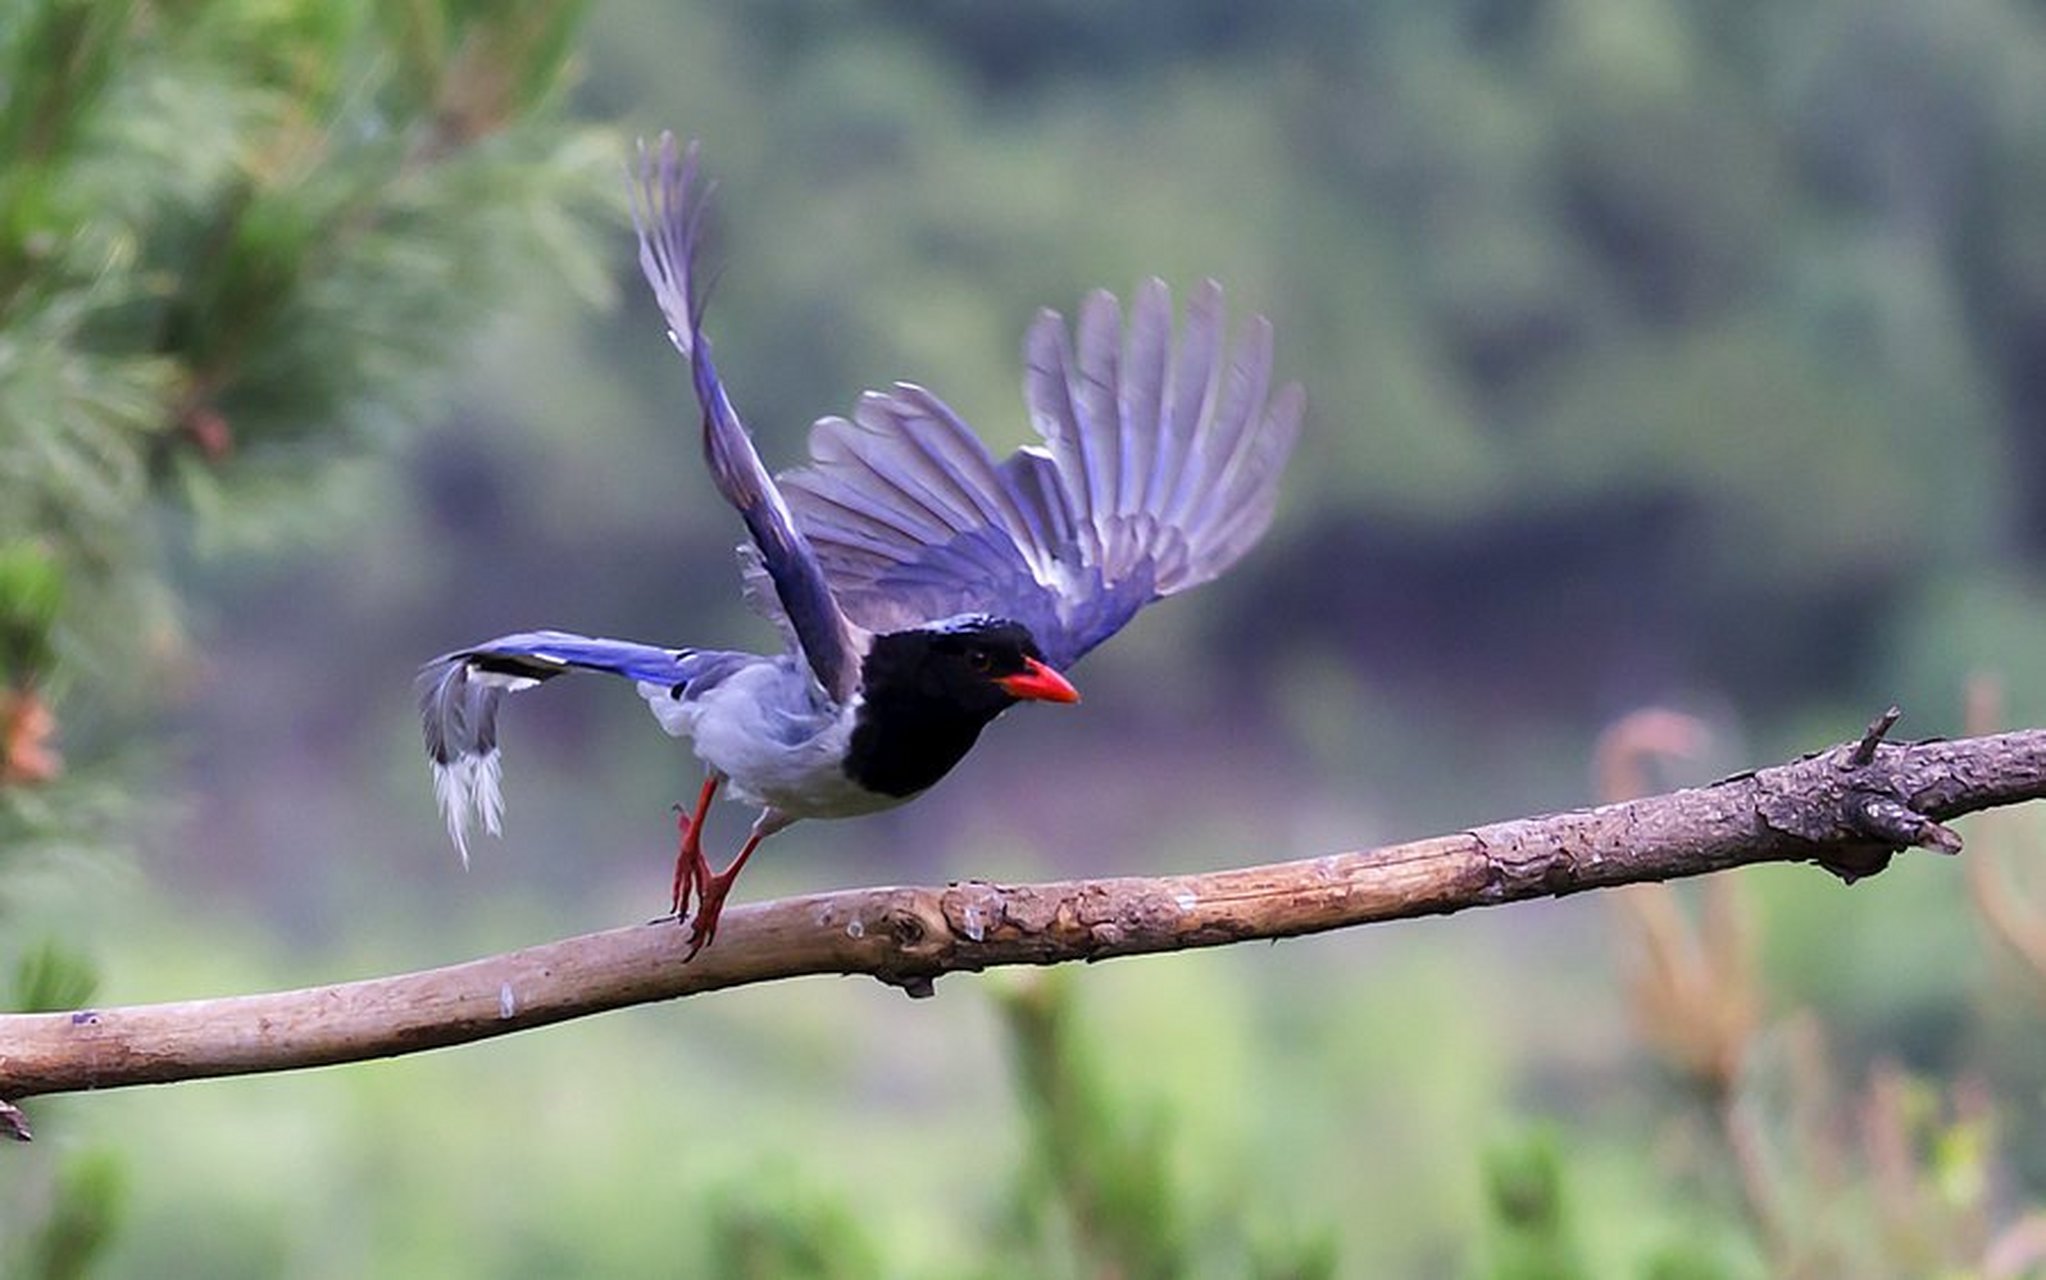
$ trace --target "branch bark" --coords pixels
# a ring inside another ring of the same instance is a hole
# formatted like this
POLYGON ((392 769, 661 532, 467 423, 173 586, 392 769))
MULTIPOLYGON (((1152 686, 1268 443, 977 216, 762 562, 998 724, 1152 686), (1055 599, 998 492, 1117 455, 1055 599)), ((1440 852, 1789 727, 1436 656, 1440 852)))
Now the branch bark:
POLYGON ((1944 819, 2046 796, 2046 729, 1914 744, 1887 744, 1882 719, 1859 741, 1702 787, 1591 809, 1505 822, 1379 849, 1201 874, 1005 886, 972 880, 942 888, 888 887, 806 896, 730 908, 716 944, 685 965, 686 930, 664 922, 579 936, 448 967, 303 990, 117 1008, 0 1016, 0 1133, 27 1134, 15 1103, 38 1095, 338 1064, 463 1043, 641 1003, 808 974, 866 974, 925 996, 941 974, 1010 965, 1043 965, 1287 937, 1632 883, 1662 881, 1766 862, 1815 862, 1849 881, 1878 872, 1906 845, 1957 853, 1961 841, 1944 819))

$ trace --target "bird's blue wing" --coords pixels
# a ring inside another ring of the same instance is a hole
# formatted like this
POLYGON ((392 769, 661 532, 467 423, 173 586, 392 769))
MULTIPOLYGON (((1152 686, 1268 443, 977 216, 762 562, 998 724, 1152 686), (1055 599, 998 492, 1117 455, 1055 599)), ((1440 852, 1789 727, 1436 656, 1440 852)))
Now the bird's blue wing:
POLYGON ((860 625, 877 632, 903 629, 964 612, 997 612, 1023 623, 1040 636, 1059 627, 1055 596, 1045 587, 1061 575, 1060 551, 1070 540, 1070 525, 1061 500, 1033 472, 1041 461, 1020 455, 998 465, 972 431, 943 403, 922 388, 900 383, 890 392, 863 395, 851 420, 831 418, 818 422, 811 435, 812 464, 780 479, 834 586, 860 625))
POLYGON ((1059 315, 1042 312, 1026 340, 1026 396, 1033 425, 1045 441, 997 463, 971 429, 929 391, 907 384, 863 397, 851 420, 827 417, 812 430, 810 465, 780 477, 790 504, 846 616, 871 631, 889 631, 971 611, 1005 616, 1028 625, 1052 666, 1066 667, 1121 628, 1147 603, 1217 577, 1253 546, 1271 522, 1281 472, 1297 437, 1303 401, 1297 385, 1271 395, 1272 338, 1269 323, 1256 317, 1224 360, 1221 290, 1211 281, 1195 292, 1176 351, 1169 292, 1155 279, 1140 288, 1125 326, 1116 299, 1099 291, 1082 305, 1076 350, 1059 315))
POLYGON ((859 683, 860 649, 813 550, 756 451, 719 380, 701 324, 704 299, 698 268, 706 204, 699 180, 695 144, 678 160, 673 135, 664 134, 654 149, 641 148, 640 183, 633 209, 642 269, 667 320, 670 340, 691 365, 693 388, 702 413, 705 457, 718 491, 739 511, 803 656, 825 692, 840 702, 849 698, 859 683))

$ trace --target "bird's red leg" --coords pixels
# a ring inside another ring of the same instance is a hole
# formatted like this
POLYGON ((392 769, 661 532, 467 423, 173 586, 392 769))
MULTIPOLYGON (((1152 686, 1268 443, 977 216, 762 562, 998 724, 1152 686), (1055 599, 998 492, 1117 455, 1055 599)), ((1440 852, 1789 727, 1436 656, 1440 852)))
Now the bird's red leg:
POLYGON ((693 813, 682 813, 679 818, 680 842, 673 878, 671 903, 673 918, 679 923, 688 907, 692 889, 700 901, 713 878, 701 846, 701 835, 710 805, 722 779, 718 773, 710 772, 704 781, 693 813))
POLYGON ((722 873, 706 876, 699 889, 696 915, 685 963, 713 940, 725 901, 730 889, 746 862, 766 835, 757 828, 748 838, 735 859, 722 873))

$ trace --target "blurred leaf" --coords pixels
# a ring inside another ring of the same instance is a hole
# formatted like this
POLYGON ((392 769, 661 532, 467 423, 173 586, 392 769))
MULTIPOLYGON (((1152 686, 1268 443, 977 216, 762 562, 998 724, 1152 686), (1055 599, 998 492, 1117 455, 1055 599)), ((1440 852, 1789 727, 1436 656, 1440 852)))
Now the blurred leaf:
POLYGON ((1640 1268, 1639 1280, 1733 1280, 1746 1274, 1734 1266, 1724 1255, 1724 1251, 1707 1242, 1699 1241, 1664 1246, 1651 1253, 1640 1268))
POLYGON ((17 961, 11 1005, 14 1010, 22 1013, 53 1012, 80 1009, 90 1004, 99 984, 98 969, 90 957, 54 938, 49 938, 26 950, 17 961))
POLYGON ((26 1276, 39 1280, 79 1280, 94 1273, 125 1214, 129 1190, 122 1162, 114 1152, 103 1150, 90 1150, 71 1154, 58 1171, 50 1213, 36 1231, 27 1253, 26 1276))
POLYGON ((1554 1129, 1541 1126, 1495 1144, 1485 1155, 1484 1176, 1491 1215, 1488 1252, 1491 1258, 1483 1273, 1491 1280, 1569 1280, 1586 1274, 1586 1265, 1571 1217, 1561 1139, 1554 1129))
POLYGON ((707 1226, 708 1274, 738 1280, 858 1280, 885 1275, 874 1243, 850 1205, 808 1187, 799 1168, 763 1172, 713 1198, 707 1226))
POLYGON ((1333 1224, 1323 1224, 1318 1230, 1293 1238, 1260 1238, 1252 1241, 1246 1274, 1260 1280, 1332 1280, 1342 1273, 1340 1243, 1333 1224))
POLYGON ((63 602, 63 575, 55 556, 39 541, 15 539, 0 542, 0 685, 24 686, 45 672, 52 659, 51 634, 63 602))
POLYGON ((1993 1146, 1987 1122, 1978 1118, 1958 1120, 1938 1128, 1933 1136, 1930 1155, 1931 1181, 1941 1199, 1950 1208, 1969 1209, 1980 1204, 1990 1185, 1990 1162, 1993 1146))
POLYGON ((134 6, 133 0, 47 0, 31 5, 13 4, 4 9, 15 21, 0 25, 0 156, 6 159, 0 166, 0 317, 9 314, 13 297, 28 281, 34 263, 68 232, 67 222, 75 213, 54 178, 88 127, 120 59, 134 6))

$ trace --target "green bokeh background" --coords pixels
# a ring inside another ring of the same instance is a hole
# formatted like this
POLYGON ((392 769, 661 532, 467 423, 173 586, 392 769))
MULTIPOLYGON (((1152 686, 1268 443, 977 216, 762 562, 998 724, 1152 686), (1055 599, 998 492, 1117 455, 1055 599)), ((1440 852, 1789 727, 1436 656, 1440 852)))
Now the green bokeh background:
MULTIPOLYGON (((880 882, 1185 871, 1360 847, 1593 800, 1592 741, 1619 714, 1661 704, 1701 717, 1712 743, 1656 780, 1694 783, 1846 738, 1895 700, 1911 735, 1958 734, 1967 678, 1994 672, 2012 724, 2046 714, 2046 15, 2026 3, 1372 2, 673 4, 557 5, 566 72, 516 102, 525 124, 474 146, 474 177, 423 194, 295 311, 261 312, 354 189, 319 165, 272 181, 276 214, 233 223, 255 246, 163 326, 160 353, 207 352, 225 316, 303 335, 218 406, 241 436, 224 462, 172 441, 132 476, 58 507, 0 514, 0 534, 114 548, 146 572, 72 577, 54 690, 72 772, 0 863, 0 947, 13 956, 54 937, 93 961, 106 1004, 287 987, 447 962, 653 914, 693 767, 622 688, 565 682, 520 700, 505 725, 509 829, 463 873, 446 845, 417 748, 410 673, 433 652, 536 625, 709 646, 771 643, 736 598, 733 519, 700 473, 685 380, 636 277, 620 177, 634 136, 693 135, 719 185, 719 363, 771 466, 798 462, 807 422, 899 377, 929 385, 1003 448, 1025 440, 1017 346, 1034 311, 1159 274, 1182 292, 1207 275, 1276 326, 1281 374, 1307 386, 1309 422, 1269 540, 1224 582, 1152 611, 1077 672, 1084 708, 1012 714, 938 791, 897 814, 790 830, 747 872, 742 897, 880 882)), ((847 980, 747 989, 387 1063, 41 1103, 36 1147, 0 1152, 0 1233, 27 1240, 84 1158, 107 1159, 113 1234, 88 1264, 105 1276, 1029 1275, 1772 1275, 1697 1108, 1640 1031, 1613 907, 1584 899, 1084 970, 1047 989, 1014 974, 945 979, 934 1002, 847 980), (1124 1216, 1155 1215, 1153 1268, 1107 1257, 1058 1199, 1041 1099, 1019 1098, 1020 1008, 1035 999, 1071 1018, 1071 1080, 1099 1102, 1097 1173, 1131 1150, 1124 1216), (1492 1193, 1513 1170, 1566 1196, 1548 1223, 1516 1222, 1492 1193)), ((1923 1089, 1928 1178, 1982 1178, 1997 1227, 2046 1200, 2045 988, 1990 938, 1952 864, 1916 856, 1851 891, 1807 868, 1745 874, 1764 972, 1750 1101, 1772 1117, 1799 1027, 1821 1028, 1833 1107, 1850 1114, 1879 1063, 1900 1063, 1923 1089), (1990 1096, 1998 1142, 1967 1152, 1951 1094, 1990 1096)), ((88 206, 0 202, 85 256, 206 245, 207 223, 156 217, 249 169, 248 115, 367 130, 360 100, 420 31, 479 11, 457 4, 216 3, 106 6, 146 55, 112 63, 88 206), (287 68, 260 102, 210 90, 192 50, 234 32, 287 68), (138 219, 134 243, 94 238, 113 212, 138 219)), ((1886 1235, 1874 1177, 1828 1191, 1785 1140, 1779 1172, 1795 1215, 1849 1275, 1934 1274, 1886 1235)), ((36 475, 57 376, 30 376, 53 341, 17 313, 0 333, 0 454, 36 475)), ((146 419, 160 366, 121 367, 109 420, 146 419)), ((2023 853, 2024 820, 1963 828, 1978 849, 2023 853)), ((1957 1230, 1939 1265, 1987 1276, 1982 1247, 1957 1230)), ((41 13, 94 8, 3 0, 0 41, 41 13)))

